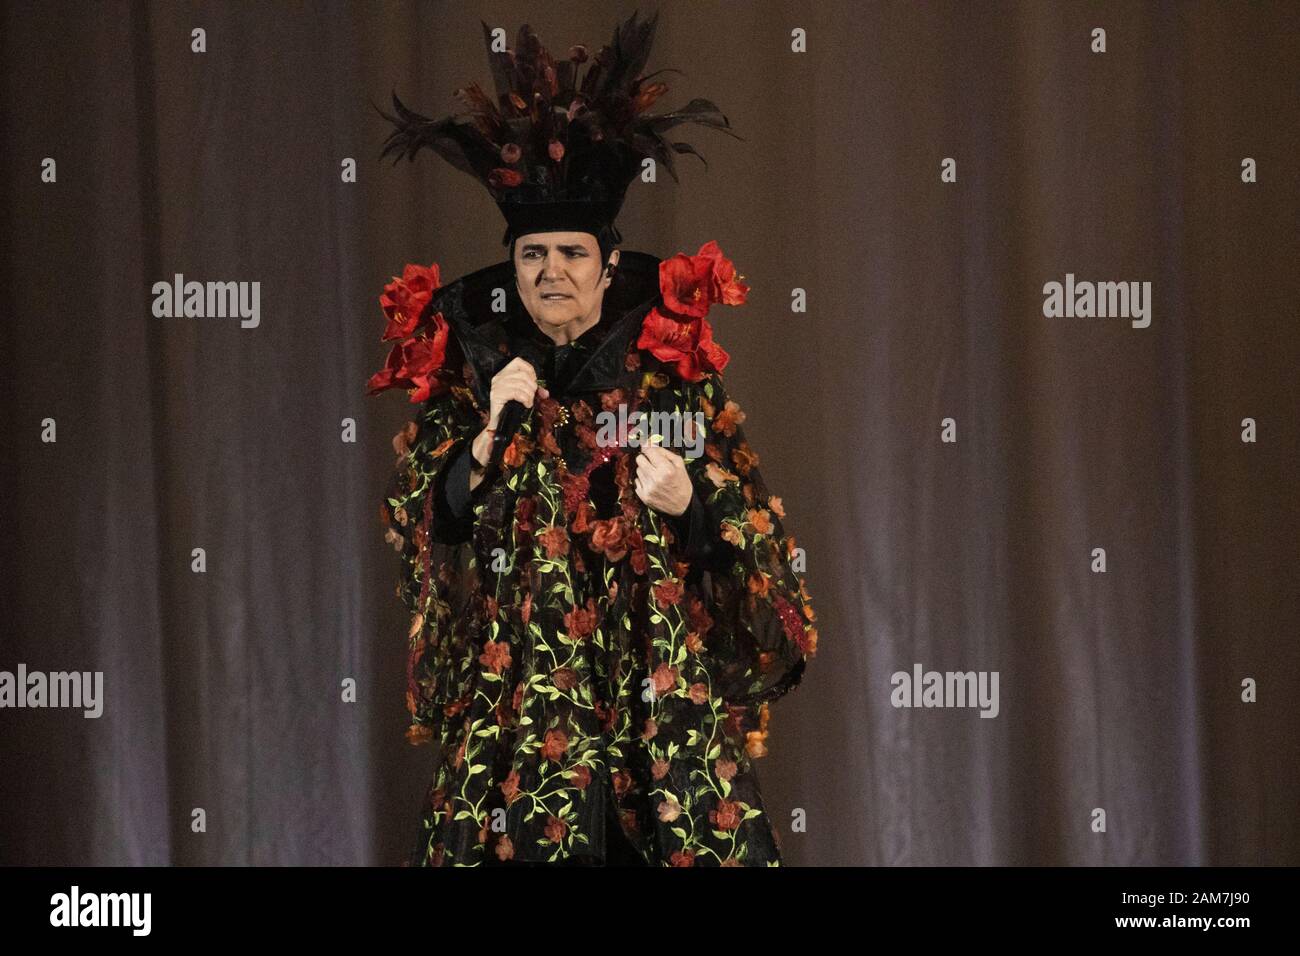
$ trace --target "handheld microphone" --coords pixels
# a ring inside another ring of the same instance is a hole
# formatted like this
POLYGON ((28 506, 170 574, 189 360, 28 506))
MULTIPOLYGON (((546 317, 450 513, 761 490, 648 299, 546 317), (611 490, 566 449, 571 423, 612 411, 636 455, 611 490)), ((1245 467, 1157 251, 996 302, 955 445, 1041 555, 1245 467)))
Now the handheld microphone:
MULTIPOLYGON (((494 433, 488 467, 499 466, 505 451, 523 424, 529 410, 523 403, 513 399, 506 402, 498 418, 498 427, 494 433)), ((518 343, 516 357, 522 358, 530 364, 536 372, 540 372, 545 363, 541 351, 534 343, 524 340, 518 343)))

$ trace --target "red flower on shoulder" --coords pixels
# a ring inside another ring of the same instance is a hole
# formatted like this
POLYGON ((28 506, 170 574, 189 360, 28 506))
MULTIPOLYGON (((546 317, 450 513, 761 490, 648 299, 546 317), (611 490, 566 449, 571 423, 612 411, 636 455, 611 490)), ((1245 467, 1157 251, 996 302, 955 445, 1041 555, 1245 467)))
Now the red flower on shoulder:
POLYGON ((677 374, 684 380, 695 382, 702 380, 709 372, 720 372, 729 361, 729 354, 713 341, 711 326, 703 316, 685 322, 664 314, 654 307, 645 317, 637 346, 650 352, 662 362, 674 364, 677 374))
POLYGON ((722 252, 716 241, 709 240, 693 257, 680 253, 660 263, 660 289, 666 309, 677 316, 695 318, 705 316, 712 304, 741 305, 746 301, 749 287, 739 281, 742 277, 736 271, 734 265, 722 252))
POLYGON ((434 291, 440 287, 440 268, 434 263, 427 267, 416 264, 406 264, 401 277, 394 276, 393 281, 386 285, 380 297, 380 304, 389 322, 381 341, 410 338, 418 329, 421 314, 431 298, 434 291))
POLYGON ((450 374, 446 368, 450 329, 440 313, 436 313, 424 329, 425 335, 408 338, 393 346, 382 370, 372 376, 368 383, 368 394, 373 395, 394 387, 402 387, 410 390, 412 403, 419 403, 447 390, 450 374))
POLYGON ((379 302, 388 321, 381 341, 398 340, 389 353, 384 368, 371 377, 367 384, 368 394, 373 395, 391 388, 400 387, 409 389, 411 403, 419 403, 446 391, 453 376, 448 368, 449 326, 440 312, 426 319, 424 313, 434 293, 441 285, 440 270, 436 262, 427 267, 408 263, 400 277, 396 276, 384 289, 379 302))
POLYGON ((711 294, 712 286, 713 261, 704 256, 689 256, 679 253, 659 263, 660 289, 666 309, 678 315, 697 318, 705 316, 714 300, 711 294))
POLYGON ((712 301, 730 305, 740 305, 745 303, 749 287, 738 280, 743 277, 737 273, 733 263, 723 255, 716 241, 711 240, 700 248, 697 256, 709 260, 711 267, 709 276, 710 282, 710 297, 712 301))
POLYGON ((700 381, 710 372, 721 372, 730 357, 712 338, 712 329, 705 317, 713 303, 739 305, 745 303, 749 287, 740 282, 733 263, 723 255, 716 241, 709 241, 693 257, 680 253, 660 263, 660 287, 662 306, 650 310, 645 317, 636 348, 648 350, 660 361, 674 365, 679 376, 687 381, 700 381))

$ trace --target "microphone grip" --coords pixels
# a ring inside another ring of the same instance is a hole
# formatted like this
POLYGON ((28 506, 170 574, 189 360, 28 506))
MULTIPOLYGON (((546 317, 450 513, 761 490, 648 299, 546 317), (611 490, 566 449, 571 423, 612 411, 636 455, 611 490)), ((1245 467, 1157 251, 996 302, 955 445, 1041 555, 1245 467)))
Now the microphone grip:
MULTIPOLYGON (((524 422, 529 410, 523 403, 512 399, 505 403, 498 418, 498 426, 494 435, 488 467, 499 467, 505 451, 524 422)), ((521 358, 536 370, 540 369, 545 363, 545 358, 538 346, 527 341, 517 344, 517 358, 521 358)))
POLYGON ((491 451, 488 464, 495 466, 500 464, 505 451, 522 425, 527 411, 526 407, 520 402, 516 400, 508 400, 503 407, 498 420, 498 427, 494 433, 491 451))

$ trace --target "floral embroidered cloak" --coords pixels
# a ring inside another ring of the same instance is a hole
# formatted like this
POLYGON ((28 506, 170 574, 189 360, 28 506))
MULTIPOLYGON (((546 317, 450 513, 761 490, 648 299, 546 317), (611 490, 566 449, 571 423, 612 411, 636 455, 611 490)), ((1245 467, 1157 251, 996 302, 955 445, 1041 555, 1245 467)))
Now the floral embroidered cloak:
MULTIPOLYGON (((407 702, 411 744, 433 744, 434 774, 423 805, 411 865, 470 866, 507 860, 561 863, 578 854, 604 860, 606 801, 613 801, 623 833, 648 865, 780 865, 779 839, 759 793, 752 761, 765 754, 770 702, 798 685, 818 638, 793 539, 782 530, 783 503, 766 489, 741 425, 745 415, 727 394, 706 321, 698 311, 693 336, 674 332, 681 307, 656 257, 624 251, 620 293, 608 292, 600 324, 607 333, 565 389, 535 403, 503 460, 471 494, 473 517, 461 522, 444 512, 439 484, 456 453, 486 423, 491 375, 509 360, 508 321, 490 307, 512 283, 507 261, 437 289, 437 271, 418 295, 402 284, 383 303, 402 335, 414 327, 401 302, 438 321, 447 360, 415 419, 395 439, 399 464, 382 509, 390 541, 402 552, 400 594, 410 614, 407 702), (705 454, 686 461, 708 534, 688 552, 666 518, 643 504, 634 492, 636 447, 612 446, 598 439, 600 413, 620 406, 678 414, 688 430, 702 412, 705 454)), ((384 380, 409 383, 414 402, 430 380, 398 375, 400 354, 384 380)))

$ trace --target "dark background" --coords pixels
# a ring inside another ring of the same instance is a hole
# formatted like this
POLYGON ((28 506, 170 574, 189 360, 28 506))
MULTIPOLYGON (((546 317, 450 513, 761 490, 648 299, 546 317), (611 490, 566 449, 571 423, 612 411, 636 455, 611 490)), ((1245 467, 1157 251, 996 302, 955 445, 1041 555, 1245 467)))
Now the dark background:
MULTIPOLYGON (((747 306, 714 312, 716 338, 733 354, 726 379, 807 562, 822 643, 803 687, 773 707, 771 754, 758 764, 773 820, 806 810, 807 833, 783 833, 787 864, 1215 864, 1300 862, 1297 433, 1300 10, 1295 3, 721 3, 664 1, 650 70, 677 66, 664 107, 704 95, 722 107, 745 142, 687 127, 710 166, 682 156, 681 183, 634 184, 619 222, 628 248, 667 256, 716 239, 753 287, 747 306), (889 675, 919 662, 928 670, 998 670, 1001 712, 893 709, 889 675), (1041 286, 1070 272, 1081 280, 1153 282, 1153 320, 1043 318, 1041 286), (942 158, 958 160, 958 183, 940 183, 942 158), (1090 30, 1107 29, 1107 53, 1090 53, 1090 30), (807 290, 807 314, 790 312, 792 288, 807 290), (1093 547, 1106 548, 1108 572, 1089 571, 1093 547), (1240 702, 1242 679, 1258 681, 1258 703, 1240 702), (793 28, 807 30, 808 53, 789 51, 793 28), (945 417, 957 420, 957 444, 938 441, 945 417), (1239 440, 1244 417, 1258 421, 1258 443, 1239 440), (1245 156, 1258 161, 1258 183, 1240 181, 1245 156), (1107 833, 1090 831, 1094 807, 1107 810, 1107 833)), ((378 513, 396 431, 414 410, 399 391, 367 399, 363 383, 385 358, 378 294, 405 262, 440 263, 446 281, 503 258, 501 218, 482 188, 429 153, 394 169, 376 159, 387 127, 370 106, 391 92, 430 117, 450 113, 456 86, 490 82, 479 19, 514 32, 528 20, 554 54, 604 43, 635 4, 623 3, 5 3, 1 27, 3 500, 0 670, 104 670, 107 712, 0 710, 0 863, 391 864, 407 853, 431 756, 404 743, 405 622, 378 513), (261 281, 261 327, 242 330, 237 319, 153 318, 151 285, 178 272, 198 281, 261 281), (343 678, 358 680, 359 703, 339 702, 343 678), (57 159, 58 184, 40 182, 42 158, 57 159), (207 549, 207 574, 190 572, 191 548, 207 549), (340 182, 342 158, 357 159, 359 182, 340 182), (190 832, 191 808, 206 808, 208 832, 190 832), (193 27, 207 29, 207 53, 189 52, 193 27), (43 418, 57 419, 57 444, 39 441, 43 418), (340 441, 342 419, 357 420, 358 441, 340 441)))

